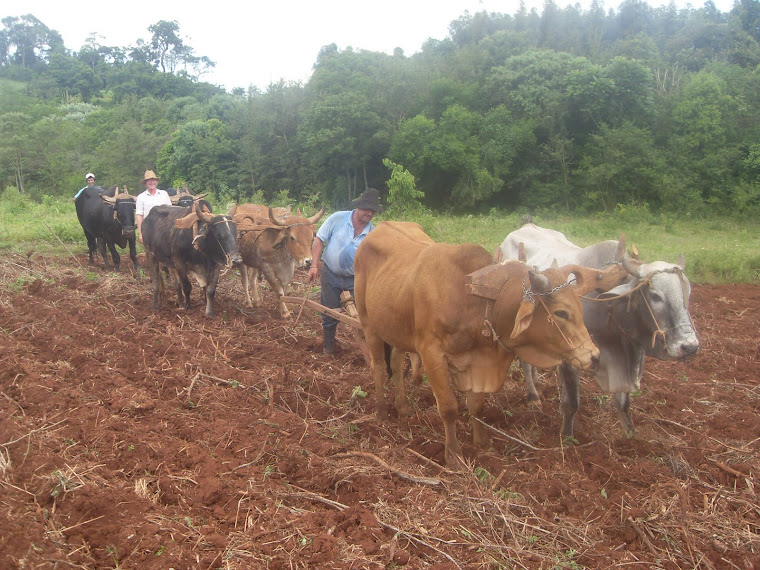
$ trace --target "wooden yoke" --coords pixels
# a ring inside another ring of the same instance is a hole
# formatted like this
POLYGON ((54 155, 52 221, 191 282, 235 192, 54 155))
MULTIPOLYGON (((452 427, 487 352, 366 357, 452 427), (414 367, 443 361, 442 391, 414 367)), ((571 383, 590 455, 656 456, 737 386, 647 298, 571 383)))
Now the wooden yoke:
POLYGON ((468 294, 477 296, 492 300, 496 299, 507 278, 503 264, 498 263, 487 266, 467 275, 465 285, 468 294))

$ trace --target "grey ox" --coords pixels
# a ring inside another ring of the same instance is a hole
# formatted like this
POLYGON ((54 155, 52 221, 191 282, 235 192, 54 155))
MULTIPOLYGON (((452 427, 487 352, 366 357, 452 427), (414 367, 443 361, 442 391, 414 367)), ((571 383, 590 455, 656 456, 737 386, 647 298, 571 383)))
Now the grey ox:
MULTIPOLYGON (((528 265, 543 269, 551 266, 555 259, 559 265, 576 264, 598 269, 621 261, 630 277, 623 283, 606 292, 589 294, 582 302, 585 325, 600 350, 600 364, 593 377, 602 391, 612 393, 623 428, 630 433, 635 430, 630 415, 630 392, 639 390, 645 354, 661 360, 679 360, 695 355, 700 345, 689 312, 690 283, 684 272, 685 265, 682 258, 677 265, 658 260, 645 264, 625 257, 624 237, 620 241, 608 240, 583 248, 576 246, 560 232, 529 223, 506 236, 497 253, 505 259, 523 259, 528 265)), ((563 415, 562 436, 573 436, 573 421, 579 405, 579 372, 570 365, 562 364, 558 369, 561 387, 561 407, 563 415)), ((535 387, 533 366, 522 363, 530 402, 539 399, 535 387)))

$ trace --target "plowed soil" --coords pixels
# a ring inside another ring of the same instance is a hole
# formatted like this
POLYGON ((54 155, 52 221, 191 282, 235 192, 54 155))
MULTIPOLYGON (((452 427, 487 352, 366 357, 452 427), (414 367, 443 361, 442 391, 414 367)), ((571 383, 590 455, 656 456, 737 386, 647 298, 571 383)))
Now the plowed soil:
MULTIPOLYGON (((490 449, 473 448, 463 400, 458 428, 471 472, 451 472, 444 467, 442 426, 428 384, 409 390, 414 416, 380 423, 375 417, 375 390, 350 328, 339 326, 337 355, 322 355, 319 317, 309 308, 281 320, 266 287, 263 307, 246 309, 237 272, 224 275, 217 290, 215 318, 204 317, 199 289, 193 289, 194 310, 178 309, 174 294, 154 313, 148 279, 136 280, 126 258, 121 275, 87 265, 86 256, 47 257, 6 253, 0 264, 0 568, 411 568, 760 568, 760 456, 760 286, 694 286, 690 307, 702 346, 697 356, 685 362, 646 361, 641 393, 632 399, 636 435, 623 434, 611 399, 585 380, 574 442, 559 439, 558 387, 553 372, 544 373, 541 405, 527 404, 520 369, 513 369, 505 390, 488 398, 486 419, 495 428, 490 449)), ((304 273, 298 273, 291 295, 304 296, 304 273)))

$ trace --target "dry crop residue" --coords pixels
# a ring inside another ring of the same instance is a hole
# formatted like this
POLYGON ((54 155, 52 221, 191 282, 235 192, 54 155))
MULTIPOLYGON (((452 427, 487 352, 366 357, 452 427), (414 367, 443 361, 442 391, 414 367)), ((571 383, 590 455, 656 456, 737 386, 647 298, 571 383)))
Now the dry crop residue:
MULTIPOLYGON (((453 473, 443 468, 442 428, 429 387, 409 388, 415 414, 410 419, 380 423, 374 417, 374 387, 350 331, 341 325, 337 357, 322 356, 319 317, 308 309, 288 320, 280 319, 268 290, 261 308, 245 310, 238 272, 223 275, 216 296, 217 318, 204 318, 198 288, 193 289, 193 311, 178 310, 173 294, 160 312, 151 311, 149 282, 87 266, 85 258, 5 255, 0 265, 0 567, 5 568, 570 568, 760 568, 759 438, 760 434, 760 286, 694 286, 691 307, 702 346, 696 359, 678 363, 647 360, 642 393, 633 399, 632 415, 638 431, 634 438, 623 435, 610 399, 585 380, 576 425, 577 443, 559 440, 558 384, 550 372, 541 379, 542 405, 527 405, 519 371, 514 369, 504 391, 488 398, 486 421, 511 437, 495 436, 488 450, 473 449, 463 405, 458 426, 472 473, 453 473)), ((305 295, 305 287, 297 283, 293 295, 305 295)))

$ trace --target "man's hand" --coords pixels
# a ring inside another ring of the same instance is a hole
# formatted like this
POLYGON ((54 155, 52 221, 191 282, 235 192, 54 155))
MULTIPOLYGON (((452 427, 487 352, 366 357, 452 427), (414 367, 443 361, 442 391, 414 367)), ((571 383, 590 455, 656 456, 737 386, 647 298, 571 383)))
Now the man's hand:
POLYGON ((312 264, 312 265, 309 270, 307 276, 307 281, 308 283, 312 283, 313 281, 319 277, 319 269, 317 265, 318 264, 312 264))

